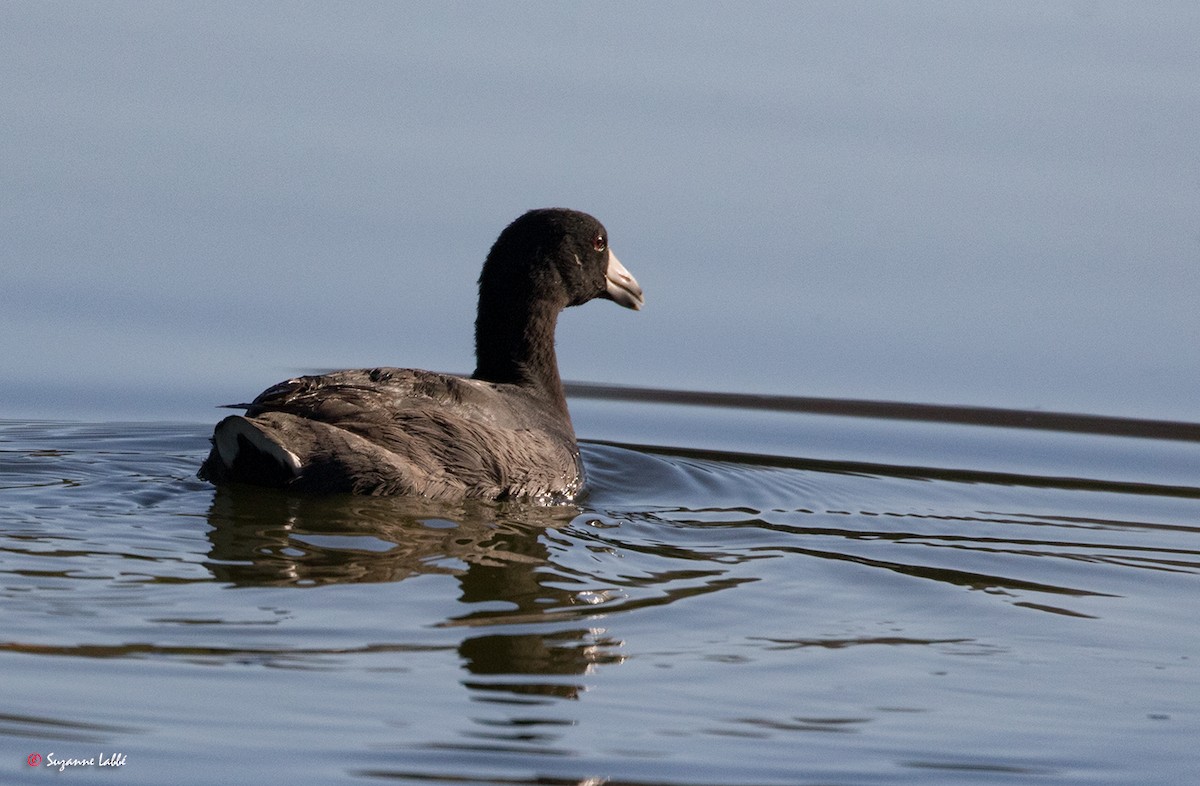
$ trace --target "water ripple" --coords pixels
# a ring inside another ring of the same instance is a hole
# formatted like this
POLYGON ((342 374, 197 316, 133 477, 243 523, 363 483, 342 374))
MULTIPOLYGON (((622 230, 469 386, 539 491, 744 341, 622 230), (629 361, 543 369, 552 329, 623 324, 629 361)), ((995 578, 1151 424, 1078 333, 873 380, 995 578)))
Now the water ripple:
MULTIPOLYGON (((1112 461, 1066 465, 1056 474, 989 469, 982 458, 969 467, 911 464, 601 442, 582 443, 590 490, 575 505, 451 504, 406 499, 314 498, 248 488, 213 489, 191 475, 205 450, 204 428, 168 425, 0 423, 0 596, 4 609, 0 654, 27 699, 0 717, 0 736, 95 744, 191 730, 198 716, 215 729, 235 702, 254 729, 281 727, 276 747, 302 759, 325 738, 305 718, 357 729, 373 746, 346 770, 356 777, 471 781, 461 762, 474 761, 488 774, 563 765, 559 773, 508 782, 585 782, 579 761, 676 762, 679 749, 728 780, 719 762, 774 759, 798 746, 821 757, 845 738, 901 747, 910 729, 944 740, 986 720, 1020 743, 1029 713, 1061 729, 1078 717, 1060 708, 1100 703, 1111 723, 1125 723, 1124 706, 1146 707, 1142 716, 1192 729, 1175 694, 1186 695, 1194 640, 1187 604, 1200 574, 1200 492, 1193 485, 1114 475, 1112 461), (89 678, 91 707, 143 702, 136 724, 121 723, 124 710, 38 714, 39 687, 64 671, 116 679, 112 690, 89 678), (282 683, 288 701, 311 705, 281 720, 269 710, 282 694, 248 705, 242 695, 282 683), (179 713, 151 707, 137 684, 161 667, 175 676, 153 683, 179 713), (418 705, 422 717, 396 721, 418 705)), ((1026 745, 1020 757, 911 755, 888 771, 1054 775, 1026 745)), ((1095 735, 1058 733, 1057 745, 1088 746, 1095 735)), ((790 782, 767 766, 763 783, 790 782)), ((628 782, 672 783, 665 774, 628 782)))

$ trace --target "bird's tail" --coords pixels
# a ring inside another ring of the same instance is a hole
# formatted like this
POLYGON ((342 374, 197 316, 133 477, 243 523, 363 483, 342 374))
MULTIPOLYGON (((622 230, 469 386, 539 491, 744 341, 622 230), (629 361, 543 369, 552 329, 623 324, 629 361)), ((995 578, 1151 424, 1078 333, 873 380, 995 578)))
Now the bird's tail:
POLYGON ((199 477, 214 483, 241 482, 270 487, 283 487, 300 475, 301 459, 283 444, 279 437, 268 428, 241 415, 232 415, 220 421, 215 428, 210 453, 198 472, 199 477))

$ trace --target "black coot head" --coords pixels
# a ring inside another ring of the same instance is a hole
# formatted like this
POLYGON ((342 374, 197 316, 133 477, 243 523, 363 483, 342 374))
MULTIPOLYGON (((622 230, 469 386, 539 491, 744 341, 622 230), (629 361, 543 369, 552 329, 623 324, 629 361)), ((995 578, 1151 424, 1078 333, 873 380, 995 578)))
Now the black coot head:
POLYGON ((519 299, 527 302, 547 300, 557 303, 560 308, 584 303, 596 297, 607 298, 627 308, 639 309, 644 301, 641 288, 609 248, 607 231, 599 221, 586 213, 560 208, 530 210, 510 224, 494 243, 486 261, 479 281, 481 299, 519 299))

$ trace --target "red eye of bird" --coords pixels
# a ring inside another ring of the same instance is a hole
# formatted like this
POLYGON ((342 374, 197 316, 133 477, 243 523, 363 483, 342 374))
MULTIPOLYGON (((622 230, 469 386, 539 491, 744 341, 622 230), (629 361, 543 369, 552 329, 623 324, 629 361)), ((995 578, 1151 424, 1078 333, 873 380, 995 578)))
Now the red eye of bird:
POLYGON ((606 237, 602 234, 597 234, 593 241, 593 246, 596 252, 601 252, 607 249, 607 242, 606 237))

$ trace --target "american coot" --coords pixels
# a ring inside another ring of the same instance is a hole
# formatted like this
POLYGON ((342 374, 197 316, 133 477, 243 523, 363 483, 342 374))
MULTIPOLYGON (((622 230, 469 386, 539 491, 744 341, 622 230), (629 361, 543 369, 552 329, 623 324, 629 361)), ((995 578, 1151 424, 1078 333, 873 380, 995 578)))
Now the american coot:
POLYGON ((542 501, 572 498, 583 486, 583 469, 557 366, 554 337, 559 311, 601 296, 633 310, 643 306, 642 289, 609 248, 605 227, 591 215, 564 209, 531 210, 510 224, 493 244, 482 269, 475 331, 477 368, 470 379, 415 369, 382 368, 351 370, 291 379, 266 390, 249 404, 239 405, 246 413, 225 418, 215 428, 210 453, 197 474, 216 484, 237 482, 325 493, 412 494, 439 499, 478 498, 531 498, 542 501))

